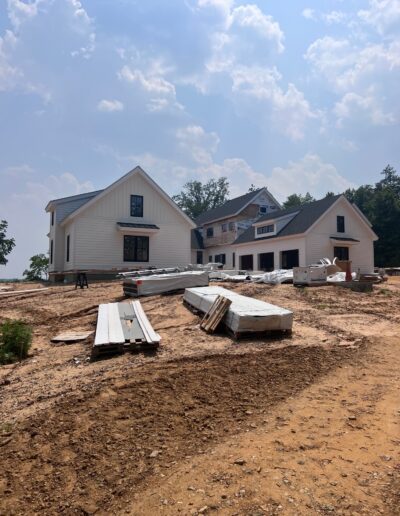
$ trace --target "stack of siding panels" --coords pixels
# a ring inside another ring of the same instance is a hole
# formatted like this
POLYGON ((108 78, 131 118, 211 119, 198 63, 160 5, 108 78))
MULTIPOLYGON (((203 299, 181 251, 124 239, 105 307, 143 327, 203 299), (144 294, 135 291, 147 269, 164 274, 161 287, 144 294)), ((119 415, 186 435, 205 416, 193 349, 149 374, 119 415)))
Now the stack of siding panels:
POLYGON ((125 295, 133 297, 149 295, 154 295, 182 290, 189 287, 206 286, 209 284, 209 276, 207 271, 187 271, 185 272, 147 276, 139 278, 126 278, 123 283, 123 289, 125 295))

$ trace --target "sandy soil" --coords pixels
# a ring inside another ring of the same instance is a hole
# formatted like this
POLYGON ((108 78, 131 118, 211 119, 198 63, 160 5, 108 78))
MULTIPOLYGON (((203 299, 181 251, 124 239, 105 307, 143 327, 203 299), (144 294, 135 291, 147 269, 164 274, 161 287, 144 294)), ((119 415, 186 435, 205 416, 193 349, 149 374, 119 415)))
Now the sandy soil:
POLYGON ((235 342, 225 335, 208 336, 199 329, 199 319, 182 305, 182 295, 148 297, 141 300, 151 322, 162 337, 162 348, 153 355, 129 354, 95 362, 89 362, 91 341, 67 345, 51 345, 50 338, 62 330, 94 330, 98 303, 123 300, 120 282, 95 283, 87 290, 75 290, 69 286, 53 287, 47 291, 0 298, 0 319, 23 318, 34 326, 34 341, 30 357, 21 364, 0 367, 0 514, 200 514, 217 513, 230 515, 299 514, 399 514, 400 458, 400 334, 400 280, 393 278, 367 295, 336 287, 297 289, 291 286, 228 285, 239 292, 294 310, 295 317, 293 337, 235 342))

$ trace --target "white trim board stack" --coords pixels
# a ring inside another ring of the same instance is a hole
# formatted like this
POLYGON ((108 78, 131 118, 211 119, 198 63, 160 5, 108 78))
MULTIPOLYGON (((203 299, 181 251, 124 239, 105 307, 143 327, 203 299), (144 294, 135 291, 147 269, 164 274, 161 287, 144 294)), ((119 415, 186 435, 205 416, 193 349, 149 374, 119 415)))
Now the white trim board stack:
POLYGON ((148 295, 155 295, 182 290, 189 287, 206 286, 209 284, 209 275, 208 271, 187 271, 185 272, 147 276, 139 278, 125 278, 123 284, 123 290, 125 295, 133 297, 148 295))
POLYGON ((292 332, 293 312, 275 305, 270 304, 260 300, 241 295, 227 289, 217 286, 212 286, 208 287, 190 288, 185 290, 184 297, 184 303, 190 307, 206 314, 218 296, 222 296, 228 299, 232 302, 222 321, 227 329, 237 338, 246 335, 268 333, 277 331, 284 332, 292 332))
POLYGON ((99 305, 96 333, 92 351, 92 357, 108 353, 121 353, 126 350, 151 349, 158 347, 161 337, 155 332, 142 307, 140 301, 133 301, 128 303, 111 303, 99 305))

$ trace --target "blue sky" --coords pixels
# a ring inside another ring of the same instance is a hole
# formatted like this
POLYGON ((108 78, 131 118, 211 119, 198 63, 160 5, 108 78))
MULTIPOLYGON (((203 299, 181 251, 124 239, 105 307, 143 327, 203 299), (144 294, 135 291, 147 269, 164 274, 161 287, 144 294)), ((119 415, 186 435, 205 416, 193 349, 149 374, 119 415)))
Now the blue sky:
POLYGON ((103 188, 139 163, 170 195, 176 194, 187 180, 227 176, 231 185, 231 197, 246 192, 250 184, 267 187, 281 201, 290 194, 310 191, 315 197, 378 180, 380 171, 389 163, 400 170, 398 85, 400 76, 400 0, 295 0, 290 2, 262 1, 250 3, 228 0, 0 0, 0 144, 0 219, 6 219, 17 244, 6 267, 0 267, 0 277, 20 276, 32 254, 47 252, 48 217, 43 210, 49 199, 103 188))

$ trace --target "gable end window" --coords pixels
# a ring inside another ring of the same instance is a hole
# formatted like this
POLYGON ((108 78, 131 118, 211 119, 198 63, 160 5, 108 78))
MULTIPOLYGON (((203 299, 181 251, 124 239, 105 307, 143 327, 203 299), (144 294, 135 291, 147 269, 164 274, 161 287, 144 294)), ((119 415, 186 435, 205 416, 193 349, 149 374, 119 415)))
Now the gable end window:
POLYGON ((337 232, 340 233, 344 233, 345 231, 345 217, 343 216, 337 216, 337 232))
POLYGON ((262 214, 266 214, 267 212, 267 206, 259 206, 259 213, 262 214))
POLYGON ((131 195, 130 198, 130 215, 133 217, 143 217, 143 196, 139 195, 131 195))
POLYGON ((133 262, 149 262, 149 236, 140 236, 124 235, 124 261, 133 262))
POLYGON ((212 227, 208 227, 206 233, 207 238, 210 238, 214 236, 214 228, 212 227))
POLYGON ((257 234, 260 235, 260 234, 273 233, 274 231, 274 224, 270 224, 265 226, 257 227, 257 234))
POLYGON ((67 235, 66 248, 66 262, 69 262, 70 260, 70 235, 67 235))

